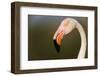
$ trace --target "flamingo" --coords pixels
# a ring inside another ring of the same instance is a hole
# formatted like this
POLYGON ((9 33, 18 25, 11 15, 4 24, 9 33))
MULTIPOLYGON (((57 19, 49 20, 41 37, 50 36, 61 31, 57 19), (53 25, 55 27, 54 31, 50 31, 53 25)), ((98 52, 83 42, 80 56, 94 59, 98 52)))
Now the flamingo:
POLYGON ((77 58, 80 59, 84 58, 85 57, 86 49, 86 35, 84 30, 82 26, 78 21, 73 18, 65 18, 61 23, 54 35, 53 38, 54 44, 57 52, 60 52, 60 48, 62 40, 64 36, 65 35, 66 35, 72 31, 72 30, 76 28, 80 34, 81 40, 81 44, 79 52, 77 58))

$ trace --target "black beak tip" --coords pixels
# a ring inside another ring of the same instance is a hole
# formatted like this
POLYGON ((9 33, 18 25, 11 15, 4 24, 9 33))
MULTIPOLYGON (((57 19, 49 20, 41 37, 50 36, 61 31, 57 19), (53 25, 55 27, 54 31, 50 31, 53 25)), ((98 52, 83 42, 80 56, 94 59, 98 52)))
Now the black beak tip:
POLYGON ((54 41, 54 45, 56 49, 56 50, 59 54, 60 50, 60 45, 57 44, 56 40, 52 40, 54 41))

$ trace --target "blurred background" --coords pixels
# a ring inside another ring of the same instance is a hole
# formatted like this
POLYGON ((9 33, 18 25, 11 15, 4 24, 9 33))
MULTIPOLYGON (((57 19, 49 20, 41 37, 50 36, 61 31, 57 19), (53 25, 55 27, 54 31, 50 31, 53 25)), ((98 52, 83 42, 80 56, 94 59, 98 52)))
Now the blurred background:
MULTIPOLYGON (((80 17, 58 16, 52 16, 48 15, 50 16, 44 15, 30 15, 29 13, 28 18, 28 60, 43 60, 58 59, 73 59, 77 58, 80 48, 81 44, 81 39, 78 31, 76 30, 78 29, 74 29, 72 32, 65 36, 64 37, 62 41, 60 52, 58 54, 57 52, 53 42, 53 38, 54 34, 58 28, 62 20, 66 18, 73 18, 77 20, 80 24, 82 24, 83 27, 85 31, 86 35, 87 38, 88 21, 88 18, 86 17, 80 17)), ((87 55, 88 52, 86 48, 86 54, 85 58, 89 57, 87 55)))

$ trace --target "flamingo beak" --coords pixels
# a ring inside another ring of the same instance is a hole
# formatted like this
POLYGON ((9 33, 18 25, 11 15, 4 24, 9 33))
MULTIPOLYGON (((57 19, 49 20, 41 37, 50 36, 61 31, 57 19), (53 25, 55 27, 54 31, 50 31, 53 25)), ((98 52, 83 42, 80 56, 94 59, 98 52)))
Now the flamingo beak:
POLYGON ((64 31, 62 31, 59 33, 58 34, 55 40, 54 39, 54 44, 57 51, 58 52, 60 52, 60 48, 62 40, 64 35, 64 31))

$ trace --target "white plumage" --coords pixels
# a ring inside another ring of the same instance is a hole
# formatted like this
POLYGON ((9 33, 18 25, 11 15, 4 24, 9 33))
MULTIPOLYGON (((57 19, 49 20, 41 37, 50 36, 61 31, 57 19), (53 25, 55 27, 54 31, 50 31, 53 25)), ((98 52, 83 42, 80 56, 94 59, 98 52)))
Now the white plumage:
POLYGON ((55 33, 53 37, 53 40, 55 40, 57 45, 60 46, 61 45, 61 41, 62 41, 64 35, 66 35, 72 31, 73 29, 77 28, 78 32, 79 31, 81 39, 81 45, 77 58, 84 58, 85 57, 86 47, 86 37, 85 32, 81 24, 76 20, 72 18, 67 18, 63 20, 55 33))

